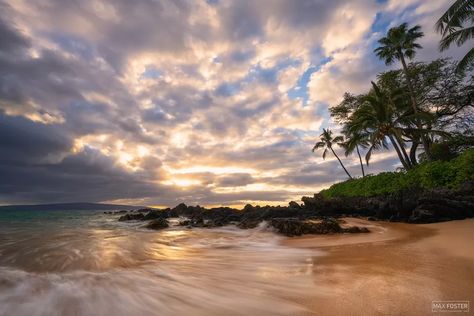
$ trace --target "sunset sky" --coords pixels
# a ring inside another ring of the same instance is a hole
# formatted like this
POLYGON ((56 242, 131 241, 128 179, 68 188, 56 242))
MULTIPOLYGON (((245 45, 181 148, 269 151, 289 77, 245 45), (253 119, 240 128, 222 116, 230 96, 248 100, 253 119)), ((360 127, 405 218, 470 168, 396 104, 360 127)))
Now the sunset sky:
MULTIPOLYGON (((360 93, 368 89, 376 74, 388 68, 373 53, 376 42, 391 27, 401 23, 420 24, 426 35, 419 41, 424 47, 417 56, 419 61, 449 56, 457 59, 468 50, 467 46, 439 53, 437 46, 440 36, 434 32, 434 23, 452 2, 448 0, 353 0, 299 0, 248 0, 187 0, 94 1, 90 0, 0 0, 0 204, 75 202, 108 202, 141 205, 172 206, 181 202, 204 205, 285 204, 304 195, 311 195, 334 182, 345 179, 345 174, 332 156, 325 160, 310 151, 323 127, 337 128, 328 115, 328 106, 337 104, 344 92, 360 93)), ((380 151, 373 156, 369 173, 396 169, 398 160, 391 151, 380 151)), ((359 165, 355 157, 344 159, 353 175, 359 175, 359 165)))

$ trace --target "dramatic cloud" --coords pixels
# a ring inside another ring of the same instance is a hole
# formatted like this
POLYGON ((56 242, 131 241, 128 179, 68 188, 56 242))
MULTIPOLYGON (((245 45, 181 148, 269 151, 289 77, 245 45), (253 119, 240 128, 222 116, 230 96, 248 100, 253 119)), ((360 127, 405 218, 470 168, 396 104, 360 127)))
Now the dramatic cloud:
MULTIPOLYGON (((130 1, 0 0, 0 204, 78 201, 100 201, 154 205, 172 205, 182 202, 205 205, 259 203, 283 204, 304 194, 311 194, 346 176, 331 156, 324 161, 310 150, 324 126, 335 127, 328 114, 328 106, 338 103, 345 91, 357 93, 368 89, 370 80, 385 67, 372 53, 376 42, 391 26, 404 22, 421 24, 426 35, 418 59, 427 60, 440 56, 436 49, 439 38, 432 26, 451 1, 393 0, 387 1, 365 0, 352 1, 228 0, 150 0, 130 1)), ((398 167, 392 152, 376 153, 368 171, 373 173, 398 167)), ((350 171, 359 175, 358 160, 351 156, 345 160, 350 171)), ((463 53, 462 48, 445 53, 456 58, 463 53)))

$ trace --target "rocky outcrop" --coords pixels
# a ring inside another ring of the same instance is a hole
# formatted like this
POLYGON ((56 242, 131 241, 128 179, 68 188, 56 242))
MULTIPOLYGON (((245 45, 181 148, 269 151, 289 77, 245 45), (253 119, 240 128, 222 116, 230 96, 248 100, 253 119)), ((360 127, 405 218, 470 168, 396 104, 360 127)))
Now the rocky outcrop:
POLYGON ((158 230, 166 228, 170 227, 169 226, 169 224, 167 220, 163 218, 159 218, 161 219, 155 219, 150 221, 145 227, 149 229, 158 230))
POLYGON ((301 220, 293 218, 276 218, 278 219, 273 219, 270 223, 271 226, 277 229, 278 232, 287 236, 298 236, 306 234, 324 234, 347 233, 365 233, 370 231, 366 227, 362 227, 354 226, 346 228, 341 227, 338 221, 334 218, 326 218, 322 220, 317 221, 313 220, 301 220))
POLYGON ((413 223, 428 223, 451 220, 461 219, 474 217, 474 188, 472 184, 465 183, 460 190, 434 189, 430 190, 412 189, 374 197, 348 197, 326 198, 319 194, 315 194, 314 197, 303 197, 304 209, 318 216, 360 216, 367 217, 371 220, 399 221, 413 223))
POLYGON ((144 220, 145 216, 143 213, 130 213, 122 216, 117 220, 122 221, 139 220, 144 220))
POLYGON ((157 210, 151 210, 144 216, 143 220, 161 219, 165 219, 170 217, 167 211, 157 210))
POLYGON ((304 234, 359 233, 369 232, 367 228, 361 227, 344 227, 340 225, 339 217, 363 217, 369 220, 398 221, 413 223, 428 223, 474 217, 474 182, 467 182, 458 190, 437 189, 431 190, 412 189, 374 197, 348 197, 326 198, 320 194, 316 194, 312 197, 302 197, 303 205, 293 201, 287 206, 254 206, 247 204, 242 210, 226 207, 222 207, 206 209, 200 206, 189 206, 182 203, 171 209, 169 208, 160 210, 147 208, 129 212, 120 217, 118 221, 127 221, 131 220, 150 221, 149 225, 159 229, 168 227, 167 219, 173 217, 180 217, 184 218, 178 225, 192 227, 211 228, 234 224, 243 229, 256 228, 261 222, 266 221, 279 232, 288 236, 296 236, 304 234))
POLYGON ((342 232, 342 229, 337 221, 333 218, 328 218, 321 221, 314 221, 308 220, 306 221, 293 218, 277 218, 271 220, 270 225, 275 228, 278 232, 287 236, 299 236, 305 234, 322 234, 337 233, 342 232))

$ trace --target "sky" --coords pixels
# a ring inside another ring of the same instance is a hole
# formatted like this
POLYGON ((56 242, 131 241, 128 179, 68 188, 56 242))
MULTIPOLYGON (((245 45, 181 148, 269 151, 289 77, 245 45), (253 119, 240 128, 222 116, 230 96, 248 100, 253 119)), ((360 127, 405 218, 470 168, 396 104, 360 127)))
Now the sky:
MULTIPOLYGON (((181 203, 205 205, 284 204, 291 200, 299 201, 302 195, 310 195, 346 177, 336 160, 330 156, 323 160, 320 152, 312 153, 312 148, 323 128, 338 128, 328 115, 328 107, 339 103, 344 92, 361 93, 368 90, 377 73, 389 69, 372 53, 379 39, 392 27, 404 22, 421 25, 425 35, 420 41, 424 48, 417 53, 416 61, 427 61, 441 57, 459 58, 468 48, 455 48, 442 53, 438 51, 439 35, 434 32, 434 23, 453 1, 447 0, 234 0, 115 0, 105 1, 83 0, 0 0, 0 204, 83 202, 106 202, 138 205, 171 206, 181 203)), ((373 155, 368 173, 397 169, 397 159, 392 151, 380 151, 373 155)), ((361 176, 357 157, 344 157, 343 161, 354 176, 361 176)))

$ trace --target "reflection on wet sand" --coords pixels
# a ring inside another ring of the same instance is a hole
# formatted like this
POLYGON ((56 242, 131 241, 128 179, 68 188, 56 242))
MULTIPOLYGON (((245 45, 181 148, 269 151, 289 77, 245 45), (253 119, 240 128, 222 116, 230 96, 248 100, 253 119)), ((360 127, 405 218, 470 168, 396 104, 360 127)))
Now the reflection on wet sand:
POLYGON ((438 300, 466 300, 474 302, 474 246, 472 242, 474 235, 474 219, 425 225, 413 225, 397 223, 383 223, 379 229, 383 229, 383 233, 363 236, 355 243, 341 239, 340 236, 316 237, 309 238, 305 237, 285 241, 285 244, 306 249, 323 249, 327 255, 318 258, 313 268, 313 279, 326 291, 317 293, 308 303, 308 307, 323 315, 432 315, 431 302, 438 300))

